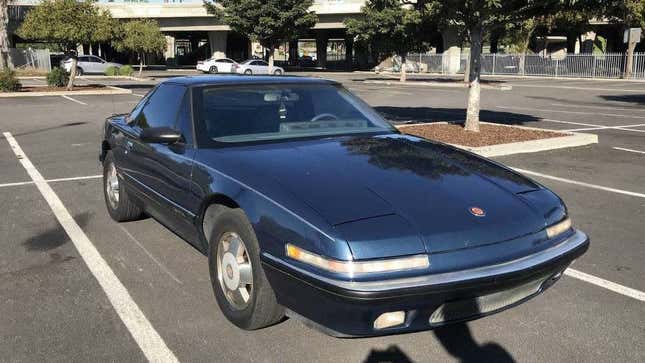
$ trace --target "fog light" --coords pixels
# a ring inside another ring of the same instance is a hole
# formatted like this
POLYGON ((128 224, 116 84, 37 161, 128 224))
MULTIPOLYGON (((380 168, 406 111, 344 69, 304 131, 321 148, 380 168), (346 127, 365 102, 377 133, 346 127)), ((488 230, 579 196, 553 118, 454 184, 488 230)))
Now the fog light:
POLYGON ((381 314, 374 322, 374 329, 379 330, 400 325, 404 323, 405 319, 405 311, 396 311, 394 312, 390 312, 381 314))

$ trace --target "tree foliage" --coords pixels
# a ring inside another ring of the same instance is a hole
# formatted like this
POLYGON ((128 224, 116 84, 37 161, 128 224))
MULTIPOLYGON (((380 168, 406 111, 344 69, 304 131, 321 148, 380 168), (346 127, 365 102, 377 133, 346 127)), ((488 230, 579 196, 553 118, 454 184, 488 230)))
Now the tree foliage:
POLYGON ((614 23, 621 23, 628 27, 638 27, 645 28, 645 0, 604 0, 605 6, 603 9, 604 14, 614 23))
POLYGON ((313 5, 313 0, 220 0, 215 3, 208 1, 204 1, 204 6, 208 13, 215 15, 216 19, 228 25, 232 30, 245 36, 253 41, 257 41, 263 46, 270 49, 269 63, 271 69, 273 62, 273 50, 281 43, 296 39, 316 24, 318 15, 308 9, 313 5))
MULTIPOLYGON (((44 0, 29 12, 17 32, 19 36, 26 39, 58 44, 62 48, 68 51, 74 51, 79 45, 107 41, 114 35, 115 22, 107 12, 99 10, 90 0, 81 1, 73 0, 44 0)), ((73 60, 67 89, 72 89, 76 73, 76 58, 73 54, 73 60)))
POLYGON ((459 27, 470 43, 470 62, 468 78, 470 84, 465 129, 471 131, 479 131, 480 92, 481 54, 485 32, 503 25, 514 24, 519 24, 533 18, 555 14, 560 11, 568 9, 573 5, 584 0, 452 0, 429 0, 424 4, 428 15, 434 18, 445 26, 459 27))
POLYGON ((345 20, 348 33, 355 37, 357 41, 370 44, 373 50, 381 54, 390 55, 395 54, 400 56, 402 60, 401 75, 401 81, 405 81, 405 63, 406 55, 410 52, 427 50, 427 45, 424 41, 423 26, 424 20, 422 11, 406 3, 402 0, 368 0, 361 10, 361 18, 349 18, 345 20))
POLYGON ((114 47, 119 51, 129 51, 137 53, 140 59, 139 76, 141 76, 145 54, 154 54, 163 52, 166 47, 166 40, 159 27, 156 21, 148 19, 143 20, 133 20, 122 24, 120 28, 118 37, 113 42, 114 47))

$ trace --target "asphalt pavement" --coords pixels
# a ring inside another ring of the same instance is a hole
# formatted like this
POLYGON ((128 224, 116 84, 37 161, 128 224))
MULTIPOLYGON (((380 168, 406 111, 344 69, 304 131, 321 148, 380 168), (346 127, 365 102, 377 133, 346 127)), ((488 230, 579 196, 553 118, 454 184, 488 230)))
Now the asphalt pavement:
MULTIPOLYGON (((158 356, 183 361, 290 362, 482 362, 645 361, 645 169, 645 82, 487 78, 492 84, 513 86, 509 91, 486 89, 482 90, 482 120, 558 130, 579 130, 599 135, 598 145, 494 158, 523 172, 558 193, 568 205, 574 224, 589 234, 593 243, 588 252, 571 267, 580 274, 569 274, 544 294, 513 309, 480 320, 426 332, 364 339, 334 339, 291 319, 260 331, 246 332, 231 325, 219 311, 211 290, 206 257, 152 219, 118 224, 109 219, 104 204, 97 156, 104 118, 114 113, 129 111, 156 82, 167 77, 167 73, 151 74, 156 80, 108 82, 132 89, 133 95, 49 97, 0 99, 0 136, 0 156, 0 361, 14 362, 39 361, 100 361, 141 362, 158 356), (10 137, 22 150, 22 155, 10 146, 10 137), (34 179, 35 172, 45 180, 34 179)), ((466 90, 447 86, 389 85, 371 84, 364 81, 389 76, 357 73, 321 73, 309 75, 337 79, 395 123, 458 121, 465 116, 466 90)), ((445 80, 444 76, 414 76, 410 78, 445 80)))

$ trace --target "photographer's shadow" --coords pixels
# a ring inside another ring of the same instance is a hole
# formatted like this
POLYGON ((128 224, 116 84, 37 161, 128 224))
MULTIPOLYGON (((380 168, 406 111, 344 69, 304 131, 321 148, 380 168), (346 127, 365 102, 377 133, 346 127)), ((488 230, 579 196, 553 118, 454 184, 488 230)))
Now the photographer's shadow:
POLYGON ((485 343, 481 345, 476 342, 473 337, 469 327, 466 323, 459 323, 435 329, 433 332, 446 351, 461 362, 465 363, 474 362, 514 363, 515 361, 511 354, 500 345, 496 343, 492 342, 485 343))

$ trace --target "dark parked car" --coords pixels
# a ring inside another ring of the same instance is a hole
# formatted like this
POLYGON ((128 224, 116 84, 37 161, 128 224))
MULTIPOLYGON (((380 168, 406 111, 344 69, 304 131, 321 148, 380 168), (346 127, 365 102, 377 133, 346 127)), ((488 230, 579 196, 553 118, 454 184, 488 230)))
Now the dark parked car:
POLYGON ((335 82, 311 78, 210 76, 174 78, 157 85, 129 114, 107 118, 100 156, 104 169, 104 190, 108 212, 117 222, 152 216, 208 256, 212 286, 221 310, 230 321, 244 329, 262 328, 280 321, 284 315, 300 318, 330 334, 341 336, 368 336, 429 329, 446 324, 478 318, 520 304, 549 288, 573 260, 585 252, 589 243, 586 235, 572 227, 565 205, 553 192, 501 165, 450 146, 399 133, 367 105, 335 82))

